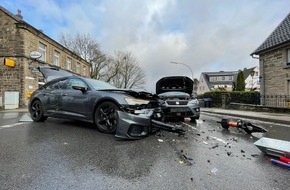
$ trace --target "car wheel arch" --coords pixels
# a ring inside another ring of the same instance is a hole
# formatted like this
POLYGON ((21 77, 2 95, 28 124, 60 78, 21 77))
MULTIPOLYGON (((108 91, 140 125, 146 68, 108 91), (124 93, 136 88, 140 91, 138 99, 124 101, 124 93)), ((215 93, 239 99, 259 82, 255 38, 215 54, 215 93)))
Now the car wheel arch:
POLYGON ((94 116, 97 109, 99 105, 100 105, 105 102, 111 102, 118 106, 120 110, 122 110, 122 106, 114 99, 110 98, 101 98, 103 99, 99 99, 95 104, 94 109, 93 107, 92 117, 94 122, 95 122, 95 118, 94 116))

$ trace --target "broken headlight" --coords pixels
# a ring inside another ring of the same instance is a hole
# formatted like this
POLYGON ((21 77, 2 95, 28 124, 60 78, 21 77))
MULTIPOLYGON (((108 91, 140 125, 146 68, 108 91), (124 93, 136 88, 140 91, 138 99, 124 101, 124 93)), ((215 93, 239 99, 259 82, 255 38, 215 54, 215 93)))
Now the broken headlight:
POLYGON ((134 98, 131 97, 127 97, 126 99, 125 97, 125 101, 129 104, 127 105, 138 105, 147 104, 151 101, 147 100, 134 98))
POLYGON ((192 99, 194 100, 191 100, 187 103, 190 104, 195 104, 199 105, 199 101, 196 99, 192 99))

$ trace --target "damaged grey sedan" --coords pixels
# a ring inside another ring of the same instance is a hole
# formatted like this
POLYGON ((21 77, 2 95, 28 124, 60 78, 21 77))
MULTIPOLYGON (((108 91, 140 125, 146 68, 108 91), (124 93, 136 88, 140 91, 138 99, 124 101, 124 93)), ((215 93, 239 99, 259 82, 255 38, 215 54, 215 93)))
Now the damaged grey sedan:
POLYGON ((32 120, 36 122, 43 122, 49 117, 80 120, 93 123, 100 132, 107 133, 113 133, 116 137, 128 139, 139 139, 147 136, 157 130, 162 129, 183 134, 184 130, 175 126, 168 124, 162 122, 163 113, 159 106, 160 101, 157 95, 142 91, 137 91, 125 89, 119 89, 105 82, 97 80, 75 76, 70 73, 58 68, 50 67, 39 67, 38 69, 43 75, 47 82, 32 94, 29 104, 29 110, 32 120))

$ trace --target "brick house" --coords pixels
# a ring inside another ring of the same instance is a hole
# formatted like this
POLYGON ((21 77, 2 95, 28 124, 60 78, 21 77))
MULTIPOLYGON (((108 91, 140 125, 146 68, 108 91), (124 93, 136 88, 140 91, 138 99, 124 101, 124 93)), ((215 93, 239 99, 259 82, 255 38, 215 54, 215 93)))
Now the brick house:
POLYGON ((32 72, 35 67, 46 65, 51 66, 59 67, 81 76, 90 77, 90 64, 80 57, 43 33, 42 31, 37 29, 24 21, 20 11, 15 15, 4 8, 0 6, 0 107, 5 107, 7 98, 11 95, 9 92, 13 92, 13 94, 18 94, 19 100, 19 107, 27 107, 29 98, 29 94, 38 88, 39 82, 42 78, 39 72, 32 72), (9 67, 4 65, 4 61, 8 58, 15 61, 15 67, 9 67), (30 58, 30 53, 34 51, 40 52, 42 56, 38 59, 34 59, 30 58))
POLYGON ((259 58, 260 77, 261 90, 260 88, 261 96, 261 105, 272 106, 285 107, 290 105, 288 102, 290 102, 290 38, 290 12, 286 17, 274 30, 266 39, 251 55, 254 58, 259 58))

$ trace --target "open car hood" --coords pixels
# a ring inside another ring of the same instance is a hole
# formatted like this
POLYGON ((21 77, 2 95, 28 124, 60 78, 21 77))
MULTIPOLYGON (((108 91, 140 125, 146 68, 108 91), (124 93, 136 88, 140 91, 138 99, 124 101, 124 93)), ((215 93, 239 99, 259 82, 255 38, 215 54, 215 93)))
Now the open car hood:
POLYGON ((36 69, 41 72, 44 78, 44 81, 47 82, 54 79, 62 77, 71 76, 73 76, 73 74, 69 72, 62 69, 55 67, 45 66, 41 66, 36 69))
POLYGON ((193 88, 193 82, 189 77, 183 76, 172 76, 168 77, 164 77, 159 80, 156 84, 156 94, 160 94, 166 92, 172 92, 177 91, 184 92, 190 94, 192 94, 193 88))

